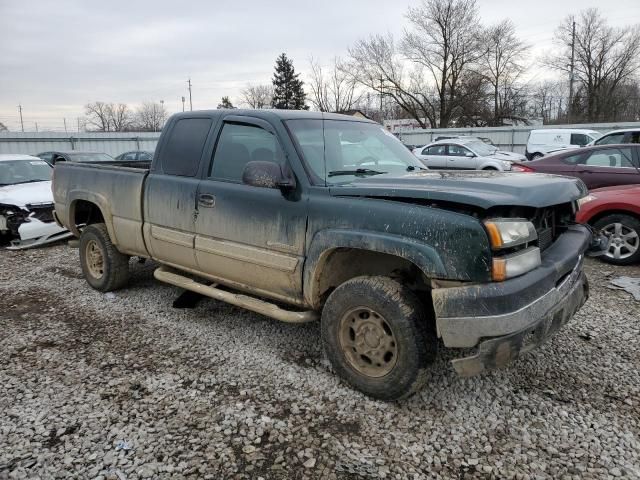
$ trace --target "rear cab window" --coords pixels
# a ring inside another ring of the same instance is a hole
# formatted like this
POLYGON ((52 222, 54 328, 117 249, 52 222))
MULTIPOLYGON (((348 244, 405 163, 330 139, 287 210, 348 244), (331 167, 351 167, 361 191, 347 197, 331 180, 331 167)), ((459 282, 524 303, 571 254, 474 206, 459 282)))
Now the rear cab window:
POLYGON ((197 175, 202 154, 211 126, 213 120, 206 118, 184 118, 177 121, 174 125, 160 152, 159 163, 164 174, 178 176, 193 177, 197 175))

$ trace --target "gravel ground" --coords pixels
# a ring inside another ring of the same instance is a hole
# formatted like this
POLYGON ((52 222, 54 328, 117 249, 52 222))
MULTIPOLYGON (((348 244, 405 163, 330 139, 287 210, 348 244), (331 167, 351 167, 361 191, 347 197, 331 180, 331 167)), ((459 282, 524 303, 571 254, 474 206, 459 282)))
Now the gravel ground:
POLYGON ((93 291, 81 277, 76 250, 57 246, 34 251, 0 253, 0 353, 0 478, 277 478, 514 478, 518 479, 640 477, 640 305, 626 292, 606 289, 607 277, 621 275, 640 276, 640 267, 618 268, 590 260, 587 265, 593 293, 586 306, 553 340, 507 369, 470 379, 457 379, 449 363, 450 355, 441 350, 427 389, 398 404, 374 401, 340 383, 331 372, 321 353, 318 325, 288 325, 208 299, 194 309, 180 310, 171 308, 179 289, 157 283, 152 276, 153 265, 132 263, 133 276, 130 288, 109 295, 93 291))

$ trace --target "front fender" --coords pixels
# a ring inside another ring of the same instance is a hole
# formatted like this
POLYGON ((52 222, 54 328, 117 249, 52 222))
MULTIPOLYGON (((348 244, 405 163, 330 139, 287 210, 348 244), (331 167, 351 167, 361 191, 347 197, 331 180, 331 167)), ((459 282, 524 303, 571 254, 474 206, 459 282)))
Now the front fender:
POLYGON ((330 253, 338 248, 353 248, 393 255, 405 259, 418 267, 428 278, 441 278, 446 277, 446 270, 443 262, 436 250, 429 245, 414 239, 398 235, 361 230, 327 229, 316 233, 311 241, 304 267, 303 279, 305 300, 313 306, 319 295, 318 289, 319 285, 315 280, 319 277, 323 265, 330 253))

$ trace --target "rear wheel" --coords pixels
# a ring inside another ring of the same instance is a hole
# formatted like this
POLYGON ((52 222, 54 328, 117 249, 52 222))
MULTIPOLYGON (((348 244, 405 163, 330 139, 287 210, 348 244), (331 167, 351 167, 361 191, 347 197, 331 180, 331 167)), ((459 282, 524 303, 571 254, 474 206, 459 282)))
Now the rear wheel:
POLYGON ((608 248, 605 255, 601 257, 606 262, 618 265, 627 265, 640 261, 640 221, 638 218, 624 214, 612 214, 606 216, 595 222, 594 227, 609 238, 608 248))
POLYGON ((82 230, 79 244, 80 262, 85 279, 94 289, 104 292, 115 290, 125 286, 129 277, 129 257, 119 252, 111 241, 105 224, 90 224, 82 230))
POLYGON ((413 292, 393 279, 385 277, 357 277, 342 284, 330 295, 323 309, 321 327, 324 350, 336 373, 354 387, 375 398, 386 400, 393 400, 405 397, 420 389, 426 381, 427 375, 426 369, 435 357, 437 346, 435 334, 429 324, 425 309, 413 292))

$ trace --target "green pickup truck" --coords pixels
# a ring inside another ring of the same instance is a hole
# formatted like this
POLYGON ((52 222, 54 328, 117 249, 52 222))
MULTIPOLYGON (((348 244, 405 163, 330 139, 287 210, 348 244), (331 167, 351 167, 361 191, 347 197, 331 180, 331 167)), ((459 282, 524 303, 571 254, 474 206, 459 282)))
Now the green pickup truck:
POLYGON ((181 113, 169 118, 150 164, 93 164, 66 162, 55 166, 53 185, 56 221, 79 237, 80 263, 86 279, 93 288, 107 292, 127 285, 130 257, 150 258, 160 264, 153 275, 159 280, 287 322, 298 323, 320 320, 323 348, 334 369, 344 380, 372 397, 389 400, 407 396, 429 381, 429 368, 439 345, 461 351, 452 364, 460 375, 473 375, 508 363, 554 334, 586 301, 589 287, 583 271, 583 258, 593 242, 591 231, 574 221, 579 202, 588 192, 580 180, 526 173, 429 171, 395 138, 377 123, 340 115, 314 112, 254 110, 218 110, 181 113))

